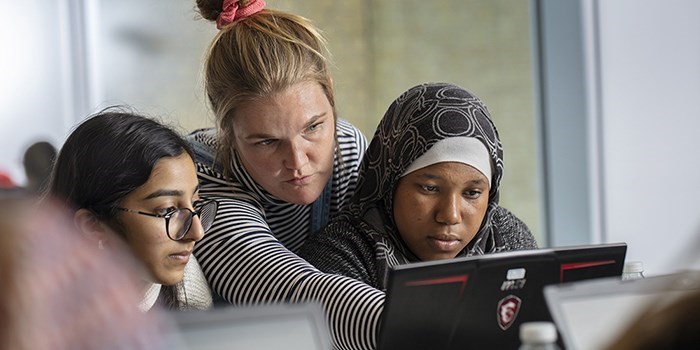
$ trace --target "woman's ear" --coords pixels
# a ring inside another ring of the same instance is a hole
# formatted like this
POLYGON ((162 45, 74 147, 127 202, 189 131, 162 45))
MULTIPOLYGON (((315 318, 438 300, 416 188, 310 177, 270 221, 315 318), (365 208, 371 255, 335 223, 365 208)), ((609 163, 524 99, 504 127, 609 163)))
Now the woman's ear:
POLYGON ((74 215, 74 223, 82 235, 101 249, 103 249, 107 244, 112 231, 108 226, 104 223, 90 210, 82 208, 77 211, 74 215))

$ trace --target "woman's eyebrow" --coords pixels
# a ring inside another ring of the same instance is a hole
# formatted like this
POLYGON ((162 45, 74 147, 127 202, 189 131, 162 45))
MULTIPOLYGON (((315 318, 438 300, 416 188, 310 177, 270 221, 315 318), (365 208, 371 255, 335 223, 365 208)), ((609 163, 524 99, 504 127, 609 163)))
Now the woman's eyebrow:
POLYGON ((314 124, 320 119, 326 116, 327 112, 323 112, 310 118, 305 124, 304 127, 307 128, 314 124))
POLYGON ((474 179, 466 181, 466 183, 481 184, 486 183, 488 182, 481 178, 476 178, 478 179, 474 179))
POLYGON ((256 133, 258 134, 253 134, 245 136, 244 140, 248 140, 267 139, 274 139, 276 138, 274 135, 262 133, 256 133))
POLYGON ((434 180, 438 180, 443 178, 443 177, 437 174, 429 173, 424 173, 417 176, 420 178, 434 180))
POLYGON ((161 189, 153 192, 144 198, 146 200, 155 198, 160 197, 168 196, 175 197, 179 197, 184 195, 183 191, 178 190, 166 189, 161 189))

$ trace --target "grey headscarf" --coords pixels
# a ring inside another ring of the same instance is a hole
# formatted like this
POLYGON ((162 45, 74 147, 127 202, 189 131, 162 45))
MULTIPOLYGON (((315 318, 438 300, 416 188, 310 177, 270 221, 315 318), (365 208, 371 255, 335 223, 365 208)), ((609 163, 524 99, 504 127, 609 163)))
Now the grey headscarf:
POLYGON ((416 86, 406 91, 392 103, 380 123, 366 153, 360 168, 357 190, 342 217, 362 227, 381 246, 386 247, 388 251, 377 256, 379 265, 393 266, 419 260, 408 248, 399 235, 392 214, 394 193, 401 174, 419 157, 440 140, 453 137, 472 137, 484 142, 492 163, 492 175, 488 206, 485 217, 477 234, 458 256, 479 255, 503 250, 505 246, 502 236, 492 226, 494 211, 498 206, 500 181, 503 173, 503 152, 498 133, 486 107, 476 96, 458 86, 445 83, 430 83, 416 86), (402 254, 394 254, 392 246, 402 254))

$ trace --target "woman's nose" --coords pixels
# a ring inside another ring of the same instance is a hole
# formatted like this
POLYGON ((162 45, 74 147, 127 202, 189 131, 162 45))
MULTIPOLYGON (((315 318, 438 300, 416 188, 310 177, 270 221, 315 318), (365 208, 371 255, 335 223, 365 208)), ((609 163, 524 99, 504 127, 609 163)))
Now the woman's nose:
POLYGON ((458 224, 462 221, 461 204, 461 196, 449 194, 439 201, 438 207, 436 209, 435 218, 437 222, 449 225, 453 225, 458 224))
POLYGON ((184 238, 189 240, 198 241, 202 239, 205 233, 200 220, 199 215, 193 215, 192 222, 190 227, 184 238))
POLYGON ((308 161, 306 149, 302 143, 293 141, 289 143, 287 156, 284 161, 285 163, 285 167, 289 169, 294 170, 300 169, 304 167, 308 161))

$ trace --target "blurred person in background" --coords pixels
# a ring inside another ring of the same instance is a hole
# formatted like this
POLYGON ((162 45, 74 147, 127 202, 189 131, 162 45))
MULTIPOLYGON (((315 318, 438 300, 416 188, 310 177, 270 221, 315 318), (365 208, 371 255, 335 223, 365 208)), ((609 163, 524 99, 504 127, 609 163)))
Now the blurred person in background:
POLYGON ((216 201, 200 201, 199 186, 192 155, 188 145, 175 131, 154 120, 116 108, 109 108, 87 119, 70 134, 59 153, 54 166, 48 192, 51 197, 64 201, 74 211, 73 220, 79 232, 91 242, 93 250, 109 250, 124 244, 128 250, 145 268, 138 280, 143 295, 138 307, 145 312, 156 305, 169 309, 209 309, 212 304, 211 292, 196 259, 191 254, 197 241, 203 237, 216 215, 217 205, 216 201))
POLYGON ((661 300, 663 306, 652 304, 642 311, 633 320, 606 349, 611 350, 669 350, 698 349, 700 345, 700 292, 696 291, 690 294, 685 295, 669 303, 661 300))
MULTIPOLYGON (((676 265, 686 267, 677 274, 677 278, 665 293, 665 297, 661 300, 655 301, 645 305, 640 311, 605 349, 610 350, 651 350, 662 349, 667 350, 696 349, 700 348, 700 273, 697 269, 700 258, 698 254, 700 247, 700 234, 696 233, 692 241, 686 243, 684 249, 675 255, 676 265), (677 295, 682 290, 694 290, 681 296, 677 295)), ((632 280, 623 282, 633 283, 644 280, 632 280)))
POLYGON ((40 141, 34 143, 27 148, 24 154, 23 160, 23 164, 27 180, 26 188, 37 193, 42 192, 45 188, 49 179, 53 162, 54 162, 56 155, 56 149, 51 143, 44 141, 40 141))
POLYGON ((9 174, 1 170, 0 171, 0 189, 6 189, 15 188, 16 186, 14 182, 9 174))

